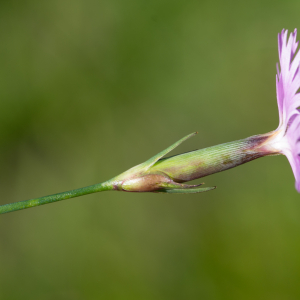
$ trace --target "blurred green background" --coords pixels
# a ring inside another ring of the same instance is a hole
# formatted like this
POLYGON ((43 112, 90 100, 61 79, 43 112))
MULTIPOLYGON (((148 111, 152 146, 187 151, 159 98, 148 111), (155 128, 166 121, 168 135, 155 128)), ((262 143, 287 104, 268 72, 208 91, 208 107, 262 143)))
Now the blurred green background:
MULTIPOLYGON (((275 87, 275 65, 278 60, 277 35, 282 29, 300 28, 300 1, 264 1, 123 0, 59 0, 47 1, 0 1, 0 204, 33 198, 102 182, 149 158, 189 133, 199 131, 198 135, 186 142, 171 154, 180 153, 271 131, 277 127, 278 121, 275 87)), ((286 157, 268 157, 204 179, 206 186, 217 185, 218 189, 207 193, 191 195, 166 195, 105 192, 0 216, 0 299, 73 299, 158 299, 245 299, 300 300, 300 195, 295 191, 293 174, 286 157)))

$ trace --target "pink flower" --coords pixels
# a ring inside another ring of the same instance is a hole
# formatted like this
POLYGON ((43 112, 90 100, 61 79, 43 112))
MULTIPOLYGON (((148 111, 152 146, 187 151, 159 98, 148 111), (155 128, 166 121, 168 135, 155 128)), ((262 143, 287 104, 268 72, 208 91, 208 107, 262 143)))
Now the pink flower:
POLYGON ((299 193, 300 191, 300 112, 298 108, 300 105, 300 95, 298 91, 300 87, 300 73, 299 69, 300 59, 299 51, 297 54, 298 43, 296 40, 297 30, 295 29, 293 33, 291 33, 288 39, 288 31, 283 30, 278 36, 279 59, 280 67, 280 71, 277 63, 276 87, 279 116, 279 126, 274 132, 271 145, 274 149, 288 158, 294 174, 296 182, 296 188, 299 193))

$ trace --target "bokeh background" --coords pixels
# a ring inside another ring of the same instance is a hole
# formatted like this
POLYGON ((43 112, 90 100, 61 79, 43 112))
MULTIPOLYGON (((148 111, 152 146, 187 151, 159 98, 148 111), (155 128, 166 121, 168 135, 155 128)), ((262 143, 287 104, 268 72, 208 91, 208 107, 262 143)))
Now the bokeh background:
MULTIPOLYGON (((49 1, 29 0, 25 1, 0 1, 0 204, 33 198, 102 182, 149 158, 187 134, 198 130, 198 135, 177 148, 172 154, 188 151, 271 131, 277 127, 278 121, 275 87, 275 65, 278 60, 277 33, 284 28, 300 28, 300 1, 255 1, 138 0, 71 0, 57 0, 49 1)), ((218 189, 207 193, 191 195, 166 195, 107 192, 86 196, 0 216, 0 299, 73 299, 157 299, 232 299, 256 299, 289 300, 300 298, 300 195, 295 191, 293 174, 286 158, 277 156, 260 159, 231 170, 202 179, 208 186, 217 185, 218 189)))

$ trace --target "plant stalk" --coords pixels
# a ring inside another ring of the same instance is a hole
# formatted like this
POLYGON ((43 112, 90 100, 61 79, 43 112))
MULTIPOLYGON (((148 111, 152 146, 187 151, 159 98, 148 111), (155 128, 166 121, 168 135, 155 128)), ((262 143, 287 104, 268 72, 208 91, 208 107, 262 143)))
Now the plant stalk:
POLYGON ((33 199, 21 201, 13 203, 2 205, 0 207, 0 214, 8 213, 11 212, 24 209, 42 205, 55 202, 80 196, 89 194, 103 191, 112 190, 112 185, 109 181, 89 186, 72 190, 51 195, 33 199))
POLYGON ((245 139, 218 145, 166 158, 161 158, 163 157, 187 139, 195 135, 195 133, 188 135, 148 160, 105 182, 73 190, 39 198, 17 202, 0 206, 0 214, 6 213, 46 204, 76 197, 97 192, 112 190, 131 192, 150 192, 173 193, 198 193, 208 191, 216 187, 198 187, 201 185, 188 185, 182 183, 206 176, 232 168, 263 156, 280 154, 270 146, 270 142, 274 137, 275 132, 271 132, 266 134, 253 136, 245 139))

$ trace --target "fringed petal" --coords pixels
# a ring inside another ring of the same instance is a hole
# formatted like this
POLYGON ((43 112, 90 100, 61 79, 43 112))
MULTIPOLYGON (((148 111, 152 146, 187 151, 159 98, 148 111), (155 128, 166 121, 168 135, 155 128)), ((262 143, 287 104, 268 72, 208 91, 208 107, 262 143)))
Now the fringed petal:
POLYGON ((287 41, 288 31, 283 30, 278 37, 279 52, 280 70, 277 65, 276 87, 277 93, 277 99, 280 118, 280 126, 282 125, 287 126, 290 117, 295 113, 296 109, 299 105, 299 97, 295 97, 300 87, 300 74, 299 69, 300 59, 300 55, 299 51, 296 55, 298 44, 296 41, 297 29, 292 33, 291 33, 287 41))
POLYGON ((298 108, 300 105, 300 95, 298 92, 300 88, 300 53, 298 50, 298 42, 296 41, 297 29, 288 37, 288 30, 283 30, 278 36, 279 57, 280 69, 277 64, 276 87, 277 101, 278 105, 280 122, 278 129, 282 134, 280 139, 276 145, 277 149, 288 158, 294 174, 296 182, 296 188, 299 193, 300 191, 300 112, 298 108))
POLYGON ((292 168, 296 182, 296 188, 299 193, 300 191, 300 115, 298 114, 299 115, 294 115, 291 119, 292 123, 289 126, 285 136, 283 137, 284 141, 287 145, 282 151, 283 153, 288 159, 292 168))

